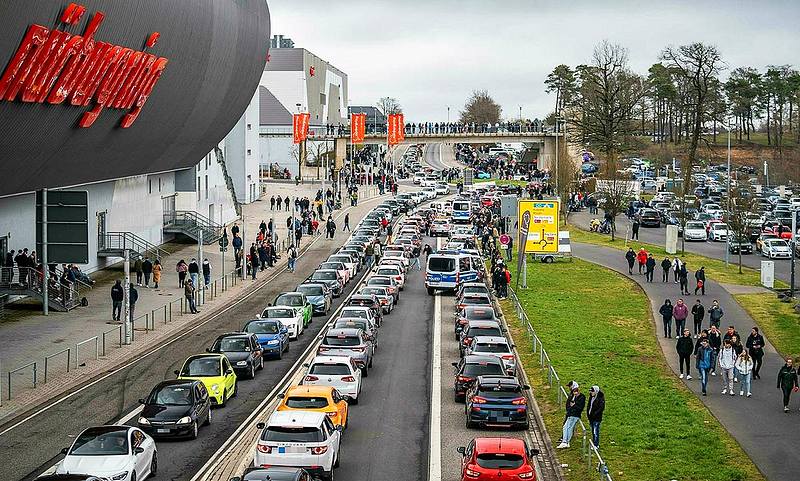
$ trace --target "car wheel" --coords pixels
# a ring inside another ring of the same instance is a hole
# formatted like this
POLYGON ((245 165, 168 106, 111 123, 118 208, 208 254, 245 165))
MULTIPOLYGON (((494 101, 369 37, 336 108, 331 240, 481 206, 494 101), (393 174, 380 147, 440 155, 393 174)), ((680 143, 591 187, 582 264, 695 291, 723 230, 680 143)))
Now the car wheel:
POLYGON ((135 471, 133 471, 131 475, 130 481, 137 481, 137 476, 135 471))
POLYGON ((233 393, 231 397, 236 397, 238 394, 238 383, 235 382, 234 384, 233 393))
POLYGON ((373 364, 373 359, 375 358, 371 357, 369 363, 368 367, 371 368, 372 368, 373 364))
POLYGON ((225 407, 227 403, 228 397, 227 398, 227 393, 223 388, 222 402, 218 405, 221 407, 225 407))
POLYGON ((288 352, 290 348, 290 342, 289 344, 288 339, 287 337, 287 342, 285 344, 285 351, 288 352))
POLYGON ((280 360, 282 359, 283 349, 279 349, 277 353, 277 359, 280 360))
POLYGON ((209 407, 205 423, 203 424, 207 426, 211 424, 212 422, 212 410, 210 406, 209 407))
POLYGON ((192 430, 190 435, 190 439, 197 439, 198 435, 199 428, 198 423, 199 422, 195 421, 192 426, 192 430))
POLYGON ((433 296, 434 294, 434 289, 429 287, 428 289, 427 287, 427 293, 429 296, 433 296))
MULTIPOLYGON (((340 457, 341 445, 337 453, 334 464, 333 463, 333 468, 337 468, 340 466, 340 457)), ((331 478, 332 480, 333 473, 333 469, 331 471, 331 478)))
POLYGON ((154 478, 157 474, 158 469, 158 465, 157 452, 154 451, 151 461, 150 470, 150 476, 154 478))
POLYGON ((456 393, 454 393, 454 401, 458 403, 465 401, 463 396, 460 396, 456 393))
POLYGON ((475 423, 471 421, 469 415, 466 415, 465 418, 465 425, 466 429, 472 429, 476 427, 475 423))
MULTIPOLYGON (((351 405, 358 405, 358 393, 357 396, 355 398, 351 398, 350 402, 348 403, 351 405)), ((348 417, 349 419, 349 414, 348 417)))
POLYGON ((368 377, 369 368, 365 366, 365 367, 362 368, 362 373, 364 378, 368 377))

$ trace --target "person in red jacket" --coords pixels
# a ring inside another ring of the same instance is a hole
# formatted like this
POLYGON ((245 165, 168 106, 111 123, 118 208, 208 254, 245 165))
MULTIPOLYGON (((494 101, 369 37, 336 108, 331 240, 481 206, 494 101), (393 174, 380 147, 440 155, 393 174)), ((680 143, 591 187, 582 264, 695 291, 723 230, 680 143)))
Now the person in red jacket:
POLYGON ((637 256, 638 266, 639 270, 639 274, 642 274, 642 272, 644 268, 648 258, 648 254, 644 248, 642 247, 638 253, 637 256))

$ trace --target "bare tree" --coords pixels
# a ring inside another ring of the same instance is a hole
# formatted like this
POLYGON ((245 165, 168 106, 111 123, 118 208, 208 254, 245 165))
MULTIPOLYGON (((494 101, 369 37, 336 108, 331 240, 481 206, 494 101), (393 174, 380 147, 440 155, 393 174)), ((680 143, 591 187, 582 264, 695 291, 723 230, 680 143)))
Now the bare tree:
POLYGON ((489 94, 486 90, 475 90, 464 106, 464 110, 460 112, 460 118, 462 123, 470 123, 483 124, 487 123, 492 124, 499 122, 502 110, 500 106, 489 94))
POLYGON ((376 104, 378 108, 385 115, 390 115, 402 113, 402 108, 399 102, 396 98, 388 97, 382 97, 376 104))
MULTIPOLYGON (((748 191, 735 186, 730 192, 729 212, 725 220, 729 229, 729 243, 737 243, 748 238, 750 229, 748 218, 748 214, 756 212, 756 202, 755 197, 748 191)), ((742 274, 742 258, 741 249, 738 249, 738 261, 739 273, 742 274)))

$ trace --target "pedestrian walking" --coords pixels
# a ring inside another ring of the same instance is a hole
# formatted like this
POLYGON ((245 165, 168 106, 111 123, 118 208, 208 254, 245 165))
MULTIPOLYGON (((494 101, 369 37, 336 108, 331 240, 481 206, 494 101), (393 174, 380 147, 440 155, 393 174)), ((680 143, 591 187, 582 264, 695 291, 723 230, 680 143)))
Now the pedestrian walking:
POLYGON ((712 348, 713 360, 711 367, 711 372, 712 376, 716 376, 716 370, 717 358, 721 348, 722 344, 722 337, 720 332, 717 326, 712 325, 707 334, 709 344, 712 348))
POLYGON ((709 371, 713 365, 713 348, 710 347, 708 339, 701 337, 700 340, 700 346, 697 350, 696 357, 696 366, 699 373, 701 385, 701 391, 703 396, 707 396, 707 391, 708 375, 709 371))
POLYGON ((593 385, 589 390, 590 397, 587 408, 587 417, 590 425, 592 436, 592 442, 595 447, 599 447, 600 429, 605 406, 605 399, 604 394, 597 385, 593 385))
POLYGON ((158 289, 161 278, 162 272, 163 269, 161 265, 160 260, 156 259, 153 263, 153 270, 152 272, 153 276, 154 288, 158 289))
POLYGON ((701 331, 702 327, 702 322, 704 318, 705 314, 705 309, 700 299, 697 299, 695 305, 693 305, 691 312, 693 316, 694 328, 694 337, 697 338, 701 331))
POLYGON ((179 287, 183 287, 184 283, 188 270, 188 266, 185 261, 186 260, 181 259, 176 265, 176 271, 178 275, 179 287))
POLYGON ((112 309, 112 321, 121 321, 121 314, 122 306, 124 298, 124 289, 122 285, 120 280, 116 280, 114 284, 111 289, 112 309))
POLYGON ((198 312, 196 307, 195 296, 196 288, 191 277, 185 281, 184 288, 184 292, 185 298, 191 314, 195 314, 198 312))
POLYGON ((634 250, 630 247, 629 248, 627 252, 626 251, 625 257, 628 263, 629 275, 633 275, 633 268, 635 264, 637 257, 637 256, 634 250))
POLYGON ((688 270, 687 266, 685 262, 681 262, 678 273, 678 280, 680 285, 681 295, 690 295, 688 288, 688 270))
POLYGON ((202 272, 204 280, 204 285, 207 286, 210 284, 211 275, 212 267, 208 259, 204 258, 202 265, 202 272))
POLYGON ((132 322, 135 318, 135 306, 138 300, 138 291, 135 287, 133 283, 130 283, 129 288, 129 294, 128 298, 129 304, 129 318, 132 322))
POLYGON ((188 270, 189 276, 192 280, 194 286, 196 287, 199 285, 198 281, 200 270, 200 268, 195 258, 192 258, 188 266, 188 270))
POLYGON ((632 224, 632 235, 631 239, 634 240, 638 240, 639 238, 639 233, 640 223, 638 219, 639 218, 634 218, 632 224))
POLYGON ((142 263, 143 285, 144 287, 149 288, 149 284, 153 269, 153 265, 152 261, 150 261, 149 257, 145 257, 142 263))
POLYGON ((273 194, 270 199, 270 210, 274 210, 275 206, 275 197, 273 194))
POLYGON ((566 418, 562 430, 562 440, 557 449, 570 448, 570 440, 573 435, 575 427, 579 421, 585 406, 586 400, 584 394, 580 392, 578 383, 573 381, 571 384, 571 391, 566 402, 566 418))
POLYGON ((675 283, 679 283, 681 266, 682 267, 684 263, 684 262, 679 259, 679 257, 675 256, 672 261, 672 268, 674 277, 674 281, 675 283))
POLYGON ((702 295, 705 295, 705 284, 706 280, 705 276, 704 267, 703 265, 699 270, 695 272, 696 285, 694 293, 696 296, 699 289, 702 295))
POLYGON ((676 351, 679 357, 679 367, 680 373, 679 378, 684 379, 684 364, 686 371, 686 379, 691 380, 692 378, 690 372, 690 359, 694 349, 694 344, 690 333, 688 329, 684 329, 676 344, 676 351))
POLYGON ((754 363, 752 359, 747 351, 742 351, 736 359, 735 370, 737 371, 741 381, 739 395, 742 396, 746 393, 747 398, 751 397, 751 382, 754 363))
POLYGON ((653 282, 654 272, 656 264, 655 259, 652 254, 649 254, 646 263, 646 281, 651 283, 653 282))
POLYGON ((639 274, 642 274, 646 263, 648 258, 648 254, 644 248, 642 247, 639 251, 637 255, 637 258, 639 270, 639 274))
POLYGON ((666 299, 663 305, 660 307, 659 312, 662 316, 662 320, 664 336, 666 338, 671 338, 672 327, 673 311, 673 306, 670 299, 666 299))
POLYGON ((258 253, 255 243, 252 243, 250 250, 250 267, 251 279, 255 281, 260 263, 260 259, 258 253))
POLYGON ((676 339, 683 333, 689 312, 687 307, 683 299, 678 299, 673 309, 673 317, 675 321, 676 329, 676 339))
POLYGON ((134 262, 133 269, 136 275, 136 285, 141 287, 143 278, 142 261, 142 256, 138 256, 134 262))
POLYGON ((758 327, 753 327, 746 341, 746 345, 748 352, 754 363, 753 373, 753 379, 760 379, 759 371, 761 367, 764 354, 763 348, 764 346, 764 338, 760 333, 758 327))
POLYGON ((789 412, 789 403, 792 392, 797 392, 798 386, 797 372, 793 365, 793 361, 791 357, 787 357, 784 366, 779 370, 777 382, 777 387, 782 390, 783 396, 783 400, 784 412, 789 412))
POLYGON ((669 274, 672 264, 672 263, 668 257, 666 257, 662 260, 661 264, 662 270, 662 282, 669 282, 669 274))
POLYGON ((350 232, 351 230, 349 223, 349 212, 345 214, 343 230, 344 231, 350 232))
POLYGON ((288 269, 290 272, 294 272, 296 267, 296 262, 298 255, 297 250, 295 246, 291 245, 287 251, 288 265, 288 269))
POLYGON ((719 301, 715 299, 712 303, 712 306, 708 309, 710 325, 714 326, 718 329, 720 325, 722 317, 724 316, 724 312, 720 305, 719 306, 719 301))
POLYGON ((718 358, 718 364, 720 368, 722 380, 722 394, 730 393, 731 396, 735 395, 733 390, 734 376, 734 370, 736 359, 736 355, 730 340, 726 339, 720 352, 718 358))

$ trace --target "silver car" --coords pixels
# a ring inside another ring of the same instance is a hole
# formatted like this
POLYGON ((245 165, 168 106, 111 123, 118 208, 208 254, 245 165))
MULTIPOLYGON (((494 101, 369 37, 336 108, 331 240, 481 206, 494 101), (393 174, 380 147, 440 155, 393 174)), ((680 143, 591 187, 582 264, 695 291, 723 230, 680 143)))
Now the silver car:
POLYGON ((352 358, 357 365, 362 369, 363 376, 367 378, 369 368, 373 366, 374 346, 365 336, 365 332, 360 329, 352 328, 332 328, 326 332, 322 338, 322 342, 318 349, 318 355, 331 356, 343 356, 352 358))
POLYGON ((465 355, 482 355, 495 357, 501 360, 508 374, 512 376, 516 376, 516 361, 510 345, 505 337, 491 336, 475 336, 472 341, 465 351, 465 355))
POLYGON ((386 287, 372 286, 367 286, 362 288, 358 292, 359 295, 373 295, 377 298, 381 305, 381 309, 385 315, 391 313, 394 307, 394 296, 386 287))
POLYGON ((333 328, 352 328, 364 330, 368 340, 372 341, 374 349, 377 349, 378 341, 378 327, 373 320, 361 318, 348 318, 340 317, 334 323, 333 328))
POLYGON ((306 375, 301 383, 304 385, 314 385, 331 386, 347 397, 349 404, 357 404, 359 395, 361 390, 361 379, 362 375, 361 371, 352 358, 340 356, 316 356, 311 363, 303 364, 307 369, 306 375))

